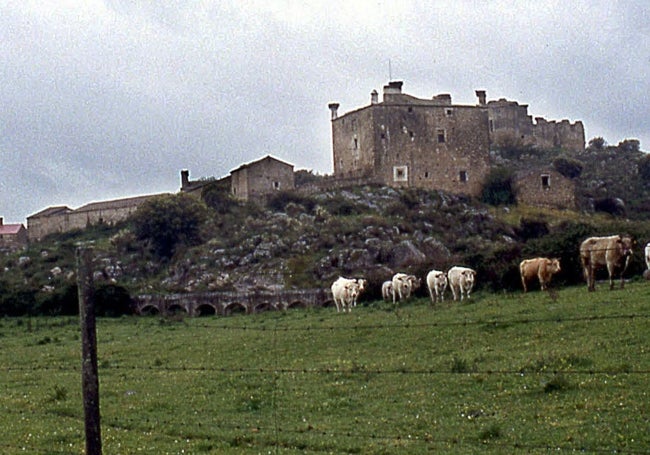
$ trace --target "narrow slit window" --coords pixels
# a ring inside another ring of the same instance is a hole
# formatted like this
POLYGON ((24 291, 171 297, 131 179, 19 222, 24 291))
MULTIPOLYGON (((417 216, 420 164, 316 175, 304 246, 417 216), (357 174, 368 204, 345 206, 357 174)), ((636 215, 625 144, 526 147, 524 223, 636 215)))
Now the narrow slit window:
POLYGON ((550 175, 546 174, 542 174, 541 177, 541 184, 543 189, 547 189, 550 188, 550 175))

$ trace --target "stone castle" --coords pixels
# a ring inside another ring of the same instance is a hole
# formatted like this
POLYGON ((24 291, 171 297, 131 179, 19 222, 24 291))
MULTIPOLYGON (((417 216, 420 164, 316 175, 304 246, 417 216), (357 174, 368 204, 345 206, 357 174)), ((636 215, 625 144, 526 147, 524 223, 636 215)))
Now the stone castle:
MULTIPOLYGON (((434 189, 476 196, 480 194, 484 180, 491 168, 490 147, 505 147, 560 148, 569 151, 579 151, 585 148, 584 128, 581 122, 570 123, 567 119, 558 123, 540 118, 534 120, 527 114, 527 106, 513 101, 502 100, 486 102, 486 91, 475 91, 479 102, 475 105, 454 105, 449 94, 434 95, 431 99, 422 99, 403 93, 401 80, 384 85, 382 102, 376 90, 371 93, 369 105, 342 115, 338 114, 339 103, 330 103, 333 144, 334 176, 355 177, 367 178, 389 186, 434 189)), ((550 190, 552 186, 546 169, 541 171, 547 177, 537 179, 543 189, 550 190)))
MULTIPOLYGON (((371 182, 396 187, 424 188, 474 196, 480 195, 484 180, 491 168, 490 147, 529 147, 543 149, 555 148, 580 152, 586 146, 582 122, 548 121, 539 117, 533 120, 527 111, 529 106, 506 100, 486 101, 486 91, 476 90, 477 105, 456 105, 448 94, 435 95, 430 99, 422 99, 403 93, 401 81, 390 81, 384 88, 381 103, 377 91, 371 93, 369 105, 341 115, 337 112, 340 104, 330 103, 332 135, 333 175, 327 176, 318 187, 297 188, 307 192, 322 190, 324 186, 334 187, 371 182)), ((26 218, 29 241, 39 240, 48 234, 79 229, 98 223, 114 224, 125 219, 153 195, 91 203, 74 210, 64 206, 47 208, 26 218)), ((258 160, 242 165, 218 181, 230 187, 231 193, 237 200, 250 201, 262 199, 274 191, 295 189, 294 166, 269 155, 258 160)), ((515 188, 518 202, 572 208, 575 204, 575 184, 549 167, 517 173, 515 188)), ((182 170, 180 192, 200 195, 204 187, 215 179, 191 181, 187 170, 182 170)))

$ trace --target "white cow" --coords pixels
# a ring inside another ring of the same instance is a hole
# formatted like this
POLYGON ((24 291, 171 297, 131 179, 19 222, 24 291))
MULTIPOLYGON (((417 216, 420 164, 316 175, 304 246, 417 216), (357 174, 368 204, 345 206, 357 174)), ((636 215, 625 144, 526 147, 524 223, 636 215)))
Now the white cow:
POLYGON ((393 303, 396 304, 398 300, 406 300, 410 297, 412 292, 420 286, 421 280, 413 275, 409 275, 402 273, 397 273, 392 278, 392 291, 393 303))
POLYGON ((342 311, 346 311, 350 312, 352 307, 356 305, 358 296, 367 287, 367 281, 363 279, 352 279, 341 277, 339 277, 331 286, 332 295, 338 312, 342 311))
POLYGON ((387 301, 391 299, 393 294, 393 286, 392 281, 385 281, 382 285, 381 292, 382 290, 382 298, 387 301))
POLYGON ((447 276, 444 272, 436 270, 431 270, 426 277, 426 281, 429 292, 431 299, 434 304, 438 301, 444 301, 444 293, 448 285, 448 280, 447 276))
POLYGON ((650 270, 650 243, 648 243, 645 247, 645 259, 646 265, 648 270, 650 270))
POLYGON ((454 301, 457 301, 460 296, 461 302, 465 297, 469 299, 475 282, 476 275, 476 271, 470 268, 458 266, 454 266, 449 270, 447 274, 454 301))

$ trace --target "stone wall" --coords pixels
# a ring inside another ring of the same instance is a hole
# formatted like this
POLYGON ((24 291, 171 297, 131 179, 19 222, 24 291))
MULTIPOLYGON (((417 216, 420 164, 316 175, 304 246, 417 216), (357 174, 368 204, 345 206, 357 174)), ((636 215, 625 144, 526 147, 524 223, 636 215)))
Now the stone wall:
POLYGON ((401 94, 397 86, 385 87, 384 103, 375 103, 337 118, 334 112, 332 121, 334 176, 343 178, 360 177, 395 187, 414 187, 441 190, 457 194, 479 195, 489 168, 489 139, 487 110, 469 106, 452 105, 450 95, 440 95, 431 100, 424 100, 401 94))
POLYGON ((517 203, 522 204, 560 208, 573 209, 576 207, 575 183, 570 179, 563 176, 557 171, 550 169, 537 169, 524 171, 517 173, 514 180, 514 189, 516 196, 517 203))
POLYGON ((52 207, 27 218, 27 227, 29 239, 36 242, 49 234, 66 232, 76 229, 84 229, 89 226, 104 223, 112 225, 124 220, 136 210, 144 202, 154 196, 141 196, 129 198, 91 203, 74 210, 67 207, 52 207))
POLYGON ((568 120, 556 121, 549 121, 541 117, 532 118, 528 113, 528 106, 504 99, 489 101, 486 105, 489 117, 490 142, 493 146, 502 147, 524 147, 528 146, 541 149, 561 149, 572 152, 582 152, 585 147, 584 125, 579 120, 571 124, 568 120))

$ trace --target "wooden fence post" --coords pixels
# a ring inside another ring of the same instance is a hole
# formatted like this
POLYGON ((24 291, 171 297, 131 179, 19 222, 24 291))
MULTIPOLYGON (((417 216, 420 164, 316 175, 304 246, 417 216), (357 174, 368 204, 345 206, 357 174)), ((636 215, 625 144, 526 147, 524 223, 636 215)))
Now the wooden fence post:
POLYGON ((92 248, 80 246, 76 251, 78 295, 82 345, 82 386, 85 421, 86 455, 102 455, 100 423, 99 388, 97 357, 96 329, 94 291, 92 276, 92 248))

